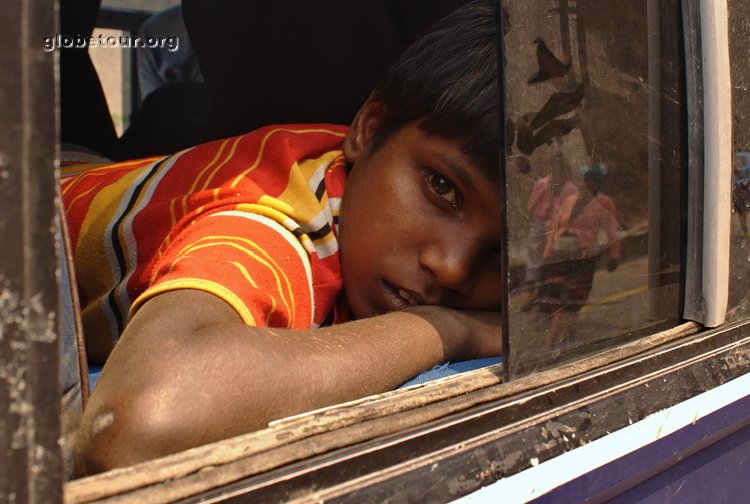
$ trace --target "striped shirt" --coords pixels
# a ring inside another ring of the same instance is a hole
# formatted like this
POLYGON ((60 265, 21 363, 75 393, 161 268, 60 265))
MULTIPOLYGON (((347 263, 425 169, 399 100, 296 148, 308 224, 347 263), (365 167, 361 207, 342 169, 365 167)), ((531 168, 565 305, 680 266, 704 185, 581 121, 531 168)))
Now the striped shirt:
POLYGON ((212 293, 231 305, 247 325, 301 329, 345 320, 348 313, 339 296, 342 286, 338 245, 335 232, 347 172, 341 146, 347 128, 333 125, 270 126, 233 138, 215 141, 169 156, 104 165, 72 166, 63 169, 62 192, 71 235, 86 338, 118 338, 129 316, 151 297, 177 289, 196 289, 212 293))

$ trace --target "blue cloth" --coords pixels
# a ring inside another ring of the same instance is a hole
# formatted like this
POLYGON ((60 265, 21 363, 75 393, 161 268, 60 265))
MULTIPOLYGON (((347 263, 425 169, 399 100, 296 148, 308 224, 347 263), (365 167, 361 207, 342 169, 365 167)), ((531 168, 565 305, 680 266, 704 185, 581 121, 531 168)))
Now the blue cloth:
POLYGON ((60 359, 59 366, 59 381, 61 389, 61 411, 62 451, 65 474, 68 479, 73 479, 73 454, 74 436, 79 425, 82 412, 82 388, 74 310, 67 259, 66 261, 62 224, 57 225, 59 281, 59 294, 58 303, 60 359))
POLYGON ((89 363, 89 391, 93 391, 94 387, 100 376, 102 368, 100 365, 93 364, 89 363))
POLYGON ((452 363, 449 362, 436 366, 429 370, 419 374, 402 385, 398 388, 403 388, 413 385, 425 383, 434 380, 482 368, 502 362, 502 357, 493 357, 489 358, 477 359, 452 363))
MULTIPOLYGON (((489 366, 502 362, 502 357, 492 357, 458 362, 441 364, 412 378, 398 388, 403 388, 412 385, 425 383, 430 381, 489 366)), ((101 366, 89 364, 89 378, 90 390, 93 390, 96 383, 101 373, 101 366)))

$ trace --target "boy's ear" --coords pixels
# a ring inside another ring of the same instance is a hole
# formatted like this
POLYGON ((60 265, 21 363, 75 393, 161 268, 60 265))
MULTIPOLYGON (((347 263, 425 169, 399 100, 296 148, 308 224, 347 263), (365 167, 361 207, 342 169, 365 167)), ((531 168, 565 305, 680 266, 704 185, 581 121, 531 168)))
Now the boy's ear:
POLYGON ((346 160, 350 163, 354 163, 362 155, 366 152, 369 147, 372 140, 379 129, 385 117, 385 107, 372 93, 358 111, 351 125, 343 144, 343 149, 346 160))

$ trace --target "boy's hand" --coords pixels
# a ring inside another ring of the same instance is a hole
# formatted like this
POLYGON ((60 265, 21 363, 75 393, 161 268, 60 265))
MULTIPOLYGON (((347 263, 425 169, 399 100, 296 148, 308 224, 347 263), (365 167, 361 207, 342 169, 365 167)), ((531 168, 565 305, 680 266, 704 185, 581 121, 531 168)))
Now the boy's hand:
POLYGON ((451 361, 498 356, 502 354, 502 317, 499 312, 487 311, 464 311, 438 306, 418 306, 406 310, 423 318, 432 324, 438 332, 443 342, 446 359, 451 361))

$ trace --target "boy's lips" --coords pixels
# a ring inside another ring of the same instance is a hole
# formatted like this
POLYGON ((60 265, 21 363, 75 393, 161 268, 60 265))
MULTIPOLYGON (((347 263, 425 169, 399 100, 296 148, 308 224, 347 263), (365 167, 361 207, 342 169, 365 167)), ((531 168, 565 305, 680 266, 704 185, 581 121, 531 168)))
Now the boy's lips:
POLYGON ((403 289, 398 289, 398 294, 404 299, 412 306, 415 306, 417 303, 412 295, 408 292, 403 289))
POLYGON ((406 289, 398 287, 385 280, 382 280, 385 294, 385 300, 389 309, 394 311, 401 310, 417 305, 424 304, 420 296, 406 289))

